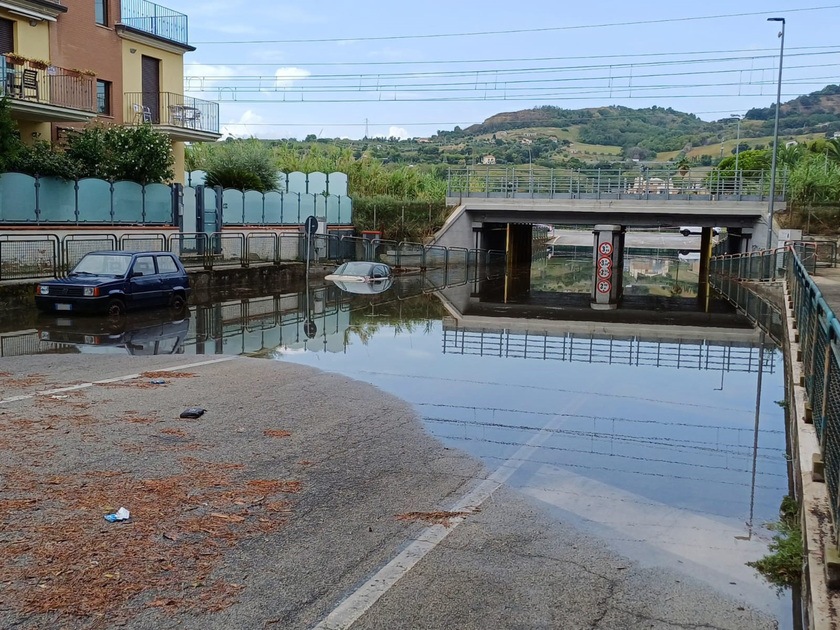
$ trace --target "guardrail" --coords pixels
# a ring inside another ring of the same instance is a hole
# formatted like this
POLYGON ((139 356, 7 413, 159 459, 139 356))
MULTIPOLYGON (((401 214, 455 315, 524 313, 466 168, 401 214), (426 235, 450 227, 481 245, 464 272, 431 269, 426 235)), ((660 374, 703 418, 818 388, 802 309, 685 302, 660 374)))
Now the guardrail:
MULTIPOLYGON (((447 197, 559 199, 621 199, 762 201, 769 200, 770 171, 719 171, 704 172, 687 170, 681 173, 672 168, 598 169, 543 169, 484 167, 451 168, 448 173, 447 186, 447 197)), ((775 199, 781 201, 785 199, 787 183, 787 172, 779 172, 775 186, 775 199)))
POLYGON ((396 268, 443 269, 459 265, 493 265, 505 261, 505 253, 500 251, 451 248, 417 243, 362 239, 357 237, 331 234, 313 236, 313 247, 308 251, 308 240, 304 234, 297 232, 194 232, 125 234, 119 237, 112 233, 69 234, 60 239, 54 235, 18 238, 10 236, 0 237, 0 280, 51 278, 62 276, 75 266, 85 254, 95 251, 168 251, 178 255, 186 269, 210 269, 224 267, 247 267, 257 264, 274 264, 305 261, 308 255, 311 261, 339 263, 356 260, 381 261, 396 268))
POLYGON ((791 298, 802 357, 806 396, 811 409, 824 464, 824 477, 828 488, 835 533, 835 544, 840 543, 837 523, 840 516, 840 405, 840 323, 810 276, 817 264, 817 247, 814 243, 802 242, 766 252, 755 252, 763 262, 756 267, 743 267, 733 261, 737 256, 714 257, 711 262, 712 284, 718 288, 742 309, 735 286, 745 280, 785 280, 791 298))

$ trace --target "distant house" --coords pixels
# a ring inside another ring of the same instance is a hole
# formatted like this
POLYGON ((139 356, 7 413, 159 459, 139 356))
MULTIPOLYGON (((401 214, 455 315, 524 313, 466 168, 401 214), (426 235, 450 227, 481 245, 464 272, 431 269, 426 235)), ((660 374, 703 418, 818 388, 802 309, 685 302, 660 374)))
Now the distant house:
POLYGON ((794 140, 786 142, 785 147, 787 148, 798 145, 798 142, 794 140))
POLYGON ((521 144, 525 145, 529 145, 533 144, 532 140, 531 140, 527 138, 523 138, 521 141, 521 144))
POLYGON ((833 139, 840 139, 840 131, 837 131, 833 133, 833 139))
POLYGON ((491 155, 486 155, 482 157, 481 162, 484 165, 494 165, 496 164, 496 160, 495 156, 491 155))
POLYGON ((431 143, 431 139, 429 138, 418 138, 416 139, 417 143, 422 143, 424 144, 431 143))

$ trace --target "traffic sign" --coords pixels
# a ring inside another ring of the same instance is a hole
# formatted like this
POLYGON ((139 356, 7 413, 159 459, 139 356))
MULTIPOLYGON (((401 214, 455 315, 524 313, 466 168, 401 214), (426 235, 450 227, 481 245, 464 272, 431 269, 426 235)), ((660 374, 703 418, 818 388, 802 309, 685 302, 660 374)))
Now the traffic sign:
POLYGON ((611 283, 607 280, 602 280, 597 283, 597 288, 600 293, 609 293, 611 289, 611 283))
POLYGON ((305 233, 310 236, 316 234, 318 227, 318 219, 314 216, 309 216, 306 220, 304 225, 305 229, 305 233))
POLYGON ((611 277, 612 273, 611 268, 607 267, 603 267, 598 270, 598 277, 602 279, 608 279, 611 277))
POLYGON ((612 244, 608 242, 602 242, 599 246, 599 253, 604 256, 608 256, 612 253, 613 249, 612 244))
POLYGON ((606 256, 602 256, 598 261, 598 267, 601 268, 611 268, 612 264, 612 259, 606 256))
POLYGON ((304 322, 304 331, 307 337, 311 339, 317 335, 317 326, 315 322, 309 321, 304 322))

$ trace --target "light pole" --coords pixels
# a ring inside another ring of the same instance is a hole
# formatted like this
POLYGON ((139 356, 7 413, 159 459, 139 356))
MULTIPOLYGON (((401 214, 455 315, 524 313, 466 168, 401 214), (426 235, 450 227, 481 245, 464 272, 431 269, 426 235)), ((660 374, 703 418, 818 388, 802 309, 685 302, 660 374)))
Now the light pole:
POLYGON ((768 228, 766 248, 771 250, 772 244, 774 205, 775 186, 779 131, 779 121, 780 113, 784 44, 785 27, 786 23, 785 18, 777 17, 769 18, 766 21, 781 22, 782 26, 779 36, 781 40, 780 49, 779 74, 778 78, 777 95, 774 129, 770 187, 768 217, 768 228))
POLYGON ((533 181, 532 158, 532 154, 531 149, 528 145, 527 149, 529 154, 529 191, 532 196, 533 194, 533 181))
POLYGON ((737 120, 737 131, 735 155, 735 170, 736 180, 738 177, 739 163, 740 141, 740 129, 741 115, 737 114, 731 114, 730 117, 737 120))

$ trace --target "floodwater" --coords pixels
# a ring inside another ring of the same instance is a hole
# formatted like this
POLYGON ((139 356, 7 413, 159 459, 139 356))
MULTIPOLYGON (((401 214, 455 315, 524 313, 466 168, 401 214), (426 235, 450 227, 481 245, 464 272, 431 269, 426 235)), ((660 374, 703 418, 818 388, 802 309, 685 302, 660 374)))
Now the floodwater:
POLYGON ((698 309, 694 261, 679 261, 676 251, 671 258, 629 257, 625 267, 625 308, 605 313, 589 310, 587 294, 592 262, 584 257, 559 257, 536 262, 526 277, 475 278, 464 270, 398 277, 380 294, 348 294, 331 285, 280 291, 270 296, 252 296, 245 290, 190 307, 189 313, 140 313, 118 323, 94 318, 36 318, 23 330, 0 332, 0 356, 49 352, 148 354, 243 354, 309 365, 365 381, 412 403, 431 434, 483 461, 489 470, 515 463, 517 470, 507 483, 540 501, 561 520, 602 538, 617 551, 644 565, 678 570, 777 617, 782 628, 793 628, 790 594, 779 597, 744 563, 762 556, 773 533, 763 525, 778 519, 778 507, 788 488, 783 408, 783 359, 773 342, 722 303, 713 301, 710 314, 698 309), (755 413, 760 372, 760 411, 755 413))

